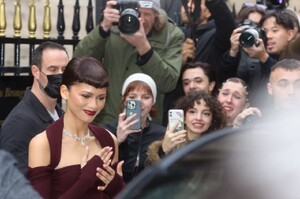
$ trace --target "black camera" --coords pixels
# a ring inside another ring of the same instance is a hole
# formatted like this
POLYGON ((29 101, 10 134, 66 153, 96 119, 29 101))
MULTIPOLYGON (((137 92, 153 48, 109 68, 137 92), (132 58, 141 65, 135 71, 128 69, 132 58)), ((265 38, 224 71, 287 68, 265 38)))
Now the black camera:
POLYGON ((133 34, 138 31, 140 27, 139 18, 140 15, 137 8, 138 6, 138 1, 136 0, 117 0, 117 3, 115 7, 114 8, 119 10, 120 12, 120 18, 117 25, 120 31, 121 32, 125 34, 133 34))
POLYGON ((269 9, 284 9, 286 8, 288 4, 288 0, 266 0, 266 5, 268 8, 269 9))
POLYGON ((245 47, 246 48, 251 47, 256 44, 256 40, 259 38, 263 39, 264 43, 266 39, 265 33, 263 29, 258 27, 257 25, 250 20, 248 19, 247 19, 239 26, 247 26, 245 25, 249 26, 243 30, 239 38, 239 42, 241 47, 245 47))

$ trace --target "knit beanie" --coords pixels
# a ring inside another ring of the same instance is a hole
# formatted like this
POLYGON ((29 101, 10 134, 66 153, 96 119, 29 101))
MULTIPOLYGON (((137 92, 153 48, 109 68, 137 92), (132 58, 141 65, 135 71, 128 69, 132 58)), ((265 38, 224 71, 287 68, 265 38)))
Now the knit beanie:
POLYGON ((151 8, 158 12, 160 12, 160 0, 142 0, 138 1, 140 7, 143 8, 151 8))
POLYGON ((154 100, 153 104, 155 104, 157 95, 157 89, 156 85, 154 81, 150 76, 143 73, 136 73, 131 75, 124 81, 122 89, 122 96, 123 96, 129 84, 135 81, 140 81, 146 83, 150 88, 153 96, 153 100, 154 100))

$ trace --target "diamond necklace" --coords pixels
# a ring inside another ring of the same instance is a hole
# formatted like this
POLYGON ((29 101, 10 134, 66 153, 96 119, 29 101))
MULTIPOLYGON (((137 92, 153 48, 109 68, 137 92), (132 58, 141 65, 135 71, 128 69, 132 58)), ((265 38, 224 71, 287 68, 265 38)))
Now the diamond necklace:
POLYGON ((63 130, 63 134, 69 137, 74 139, 79 142, 81 142, 82 146, 85 146, 85 141, 86 141, 91 137, 91 133, 89 129, 88 130, 87 134, 86 135, 82 137, 78 137, 78 136, 71 133, 64 129, 63 130))

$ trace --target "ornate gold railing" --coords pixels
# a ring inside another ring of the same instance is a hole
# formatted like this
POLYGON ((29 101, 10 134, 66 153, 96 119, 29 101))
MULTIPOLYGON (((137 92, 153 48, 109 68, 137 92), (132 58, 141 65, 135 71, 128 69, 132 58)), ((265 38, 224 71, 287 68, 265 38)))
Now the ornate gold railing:
MULTIPOLYGON (((50 33, 52 29, 51 14, 51 9, 49 0, 45 0, 45 6, 37 8, 34 0, 29 0, 28 25, 27 23, 28 33, 28 37, 22 37, 21 32, 23 28, 21 7, 21 0, 6 0, 6 3, 14 3, 13 12, 13 16, 6 16, 6 6, 4 0, 0 0, 0 108, 0 126, 13 107, 19 102, 23 95, 26 87, 31 85, 33 77, 32 77, 30 69, 32 57, 32 54, 36 46, 47 40, 55 41, 74 50, 75 47, 79 41, 78 34, 80 30, 80 17, 79 12, 80 6, 78 0, 74 0, 74 14, 72 24, 72 31, 73 35, 67 40, 64 35, 65 28, 64 9, 63 0, 60 0, 58 6, 56 30, 58 34, 56 38, 51 38, 50 33), (7 23, 7 19, 13 18, 13 36, 6 36, 7 23), (43 16, 42 24, 37 24, 36 9, 43 12, 42 18, 43 16), (43 38, 37 38, 36 33, 37 27, 42 27, 43 38), (29 59, 22 60, 22 66, 21 63, 21 56, 29 59), (9 50, 13 50, 13 56, 9 50), (10 60, 6 60, 7 57, 10 60)), ((93 16, 92 12, 93 8, 91 0, 89 0, 87 8, 86 26, 85 26, 87 33, 94 28, 93 16)))
MULTIPOLYGON (((44 8, 37 8, 44 11, 43 16, 43 20, 42 24, 43 30, 43 38, 36 38, 37 21, 36 18, 36 6, 34 0, 29 0, 28 24, 27 28, 29 33, 27 38, 21 37, 21 31, 23 27, 22 21, 21 8, 22 10, 20 0, 15 0, 14 5, 13 27, 14 31, 13 37, 6 36, 7 20, 5 4, 4 0, 0 0, 0 76, 8 74, 16 76, 23 74, 30 74, 30 69, 32 53, 36 45, 41 43, 46 40, 52 40, 63 45, 73 46, 73 50, 79 41, 78 34, 80 30, 80 15, 79 11, 80 9, 79 0, 75 1, 73 18, 72 25, 72 30, 73 34, 71 39, 66 39, 64 35, 65 28, 64 9, 63 0, 60 0, 58 6, 57 21, 56 28, 58 33, 57 38, 51 38, 50 33, 52 29, 51 14, 51 9, 49 0, 46 0, 45 3, 44 8), (11 66, 5 66, 5 53, 7 44, 14 46, 14 64, 11 66), (21 50, 21 46, 27 45, 29 50, 28 52, 23 52, 29 54, 28 59, 28 65, 24 66, 20 66, 21 50)), ((86 31, 88 32, 92 30, 94 26, 93 17, 93 9, 92 0, 89 0, 87 8, 86 25, 86 31)), ((9 0, 8 2, 10 3, 13 1, 9 0)))

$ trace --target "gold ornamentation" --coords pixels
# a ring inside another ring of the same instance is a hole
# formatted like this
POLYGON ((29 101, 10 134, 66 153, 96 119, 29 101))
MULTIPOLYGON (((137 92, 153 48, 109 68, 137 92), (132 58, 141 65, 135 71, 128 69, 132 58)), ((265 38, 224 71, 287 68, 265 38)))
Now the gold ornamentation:
POLYGON ((31 0, 31 2, 29 6, 29 15, 28 26, 29 34, 29 38, 33 38, 37 37, 35 36, 36 26, 37 28, 36 21, 36 11, 35 7, 34 0, 31 0))
POLYGON ((50 38, 51 26, 51 11, 50 7, 49 0, 46 0, 46 5, 44 7, 44 15, 43 26, 44 36, 42 36, 46 39, 50 38))
POLYGON ((5 5, 4 0, 0 0, 0 37, 4 37, 5 35, 6 27, 7 23, 6 22, 6 18, 5 5))
POLYGON ((17 0, 15 3, 14 21, 13 23, 14 31, 14 37, 21 37, 22 22, 21 15, 21 7, 20 0, 17 0))

